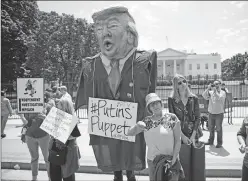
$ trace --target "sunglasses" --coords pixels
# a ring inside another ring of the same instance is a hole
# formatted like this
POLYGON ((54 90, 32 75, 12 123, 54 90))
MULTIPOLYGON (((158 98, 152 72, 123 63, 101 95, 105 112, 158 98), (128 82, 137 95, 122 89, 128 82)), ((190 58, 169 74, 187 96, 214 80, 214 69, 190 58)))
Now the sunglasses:
POLYGON ((180 84, 185 83, 188 81, 184 80, 179 82, 178 81, 178 85, 182 85, 180 84))

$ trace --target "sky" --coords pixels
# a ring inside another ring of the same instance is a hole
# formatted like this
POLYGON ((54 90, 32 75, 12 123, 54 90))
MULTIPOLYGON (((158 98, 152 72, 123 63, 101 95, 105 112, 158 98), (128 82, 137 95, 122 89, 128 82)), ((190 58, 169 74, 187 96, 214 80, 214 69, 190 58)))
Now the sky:
POLYGON ((108 7, 121 5, 127 7, 131 15, 134 17, 139 35, 139 49, 149 50, 153 49, 159 52, 168 48, 170 48, 181 51, 193 52, 199 54, 206 54, 218 52, 222 56, 222 61, 238 53, 243 53, 248 50, 248 13, 244 10, 248 8, 248 2, 244 1, 38 1, 39 10, 47 12, 54 11, 60 14, 64 13, 74 15, 75 18, 84 18, 89 22, 93 22, 91 17, 93 13, 108 7))

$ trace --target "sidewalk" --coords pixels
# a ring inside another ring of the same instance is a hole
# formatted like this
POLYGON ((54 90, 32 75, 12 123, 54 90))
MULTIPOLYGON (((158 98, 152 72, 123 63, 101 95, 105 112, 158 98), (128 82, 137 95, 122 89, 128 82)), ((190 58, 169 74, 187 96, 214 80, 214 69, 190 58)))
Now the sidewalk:
MULTIPOLYGON (((20 181, 24 180, 26 181, 31 179, 31 171, 17 170, 2 170, 2 181, 20 181)), ((76 180, 79 181, 101 181, 99 180, 105 181, 109 181, 113 180, 113 175, 107 174, 90 174, 80 173, 76 173, 76 180)), ((240 181, 240 178, 206 178, 206 181, 240 181)), ((45 180, 43 181, 47 180, 47 173, 44 171, 40 171, 38 176, 38 180, 40 181, 45 180)), ((149 177, 147 176, 136 176, 137 181, 149 181, 149 177)), ((126 176, 124 176, 124 181, 127 181, 126 176)))
MULTIPOLYGON (((225 118, 223 128, 224 132, 223 137, 224 141, 223 148, 219 149, 212 147, 206 146, 206 177, 240 177, 242 165, 243 155, 239 152, 236 137, 236 133, 243 119, 234 119, 233 121, 234 125, 228 125, 227 120, 225 118)), ((30 170, 30 156, 26 144, 22 144, 19 135, 21 131, 21 128, 17 128, 14 126, 22 124, 21 120, 15 119, 10 119, 7 124, 5 133, 7 134, 7 137, 1 140, 2 142, 2 169, 13 169, 16 164, 20 164, 21 170, 30 170)), ((103 173, 96 167, 96 163, 92 148, 88 145, 89 143, 89 136, 87 132, 87 120, 81 120, 79 126, 82 136, 78 140, 79 146, 82 157, 80 161, 81 168, 77 171, 80 173, 103 173)), ((42 155, 40 151, 40 170, 45 170, 44 160, 42 155)), ((135 174, 139 175, 148 175, 148 170, 146 169, 135 174)), ((204 135, 202 139, 207 141, 209 133, 206 131, 204 131, 204 135)))

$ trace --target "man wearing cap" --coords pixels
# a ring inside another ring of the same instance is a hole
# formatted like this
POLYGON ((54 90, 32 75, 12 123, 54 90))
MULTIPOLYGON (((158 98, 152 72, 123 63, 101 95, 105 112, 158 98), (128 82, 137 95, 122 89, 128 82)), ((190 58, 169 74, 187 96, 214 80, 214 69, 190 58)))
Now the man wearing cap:
MULTIPOLYGON (((89 97, 101 98, 113 100, 132 102, 138 103, 137 122, 143 119, 146 115, 146 111, 145 98, 148 93, 155 92, 156 87, 157 67, 157 56, 156 52, 138 51, 138 33, 135 26, 135 22, 133 18, 129 13, 127 8, 123 7, 111 7, 95 13, 92 16, 94 23, 95 32, 101 52, 93 57, 87 58, 82 62, 82 67, 76 99, 75 110, 83 106, 87 106, 89 97)), ((142 170, 146 168, 145 162, 146 151, 146 147, 143 133, 139 133, 136 137, 135 143, 94 135, 90 135, 90 145, 92 145, 96 160, 99 168, 103 171, 114 171, 114 181, 123 181, 122 170, 127 170, 127 181, 135 181, 134 170, 142 170)))

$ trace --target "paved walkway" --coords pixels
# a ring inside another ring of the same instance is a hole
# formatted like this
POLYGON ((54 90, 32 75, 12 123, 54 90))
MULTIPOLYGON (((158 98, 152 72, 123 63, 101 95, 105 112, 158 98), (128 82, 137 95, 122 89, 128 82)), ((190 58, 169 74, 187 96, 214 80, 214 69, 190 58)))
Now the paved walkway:
MULTIPOLYGON (((26 180, 24 181, 31 180, 31 171, 17 170, 10 170, 4 169, 6 170, 2 170, 2 181, 21 181, 26 180)), ((76 173, 76 180, 79 181, 109 181, 113 180, 113 175, 107 174, 90 174, 80 173, 76 173)), ((206 181, 240 181, 240 178, 207 178, 206 181)), ((40 171, 38 176, 38 180, 47 180, 47 173, 44 171, 40 171)), ((137 181, 149 181, 149 177, 147 176, 136 176, 137 181)), ((125 181, 127 180, 125 176, 123 177, 125 181)))
MULTIPOLYGON (((236 133, 240 126, 242 119, 234 119, 233 121, 234 125, 228 125, 227 120, 225 118, 223 127, 224 133, 223 137, 224 141, 223 148, 219 149, 212 147, 206 146, 206 175, 213 177, 218 176, 223 177, 238 176, 241 174, 241 170, 243 155, 239 151, 236 137, 236 133)), ((22 144, 19 136, 22 128, 16 128, 16 125, 20 125, 22 123, 21 120, 9 119, 5 131, 7 137, 1 140, 2 142, 2 168, 12 169, 16 163, 21 164, 21 169, 29 169, 30 157, 26 144, 22 144)), ((81 167, 79 172, 94 173, 98 173, 101 171, 96 168, 96 163, 92 148, 88 145, 89 143, 89 136, 87 132, 87 120, 81 120, 79 126, 82 136, 78 138, 78 142, 80 150, 82 157, 80 160, 81 167)), ((202 140, 207 140, 209 133, 205 130, 202 140)), ((40 150, 40 163, 44 163, 43 157, 40 150)), ((147 170, 144 171, 139 174, 147 174, 147 170)))

